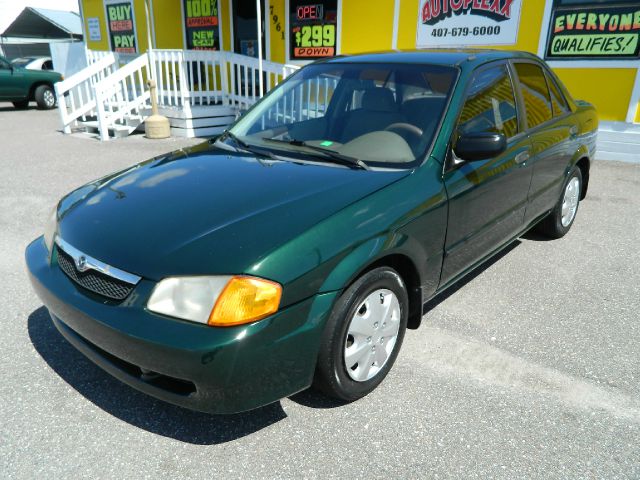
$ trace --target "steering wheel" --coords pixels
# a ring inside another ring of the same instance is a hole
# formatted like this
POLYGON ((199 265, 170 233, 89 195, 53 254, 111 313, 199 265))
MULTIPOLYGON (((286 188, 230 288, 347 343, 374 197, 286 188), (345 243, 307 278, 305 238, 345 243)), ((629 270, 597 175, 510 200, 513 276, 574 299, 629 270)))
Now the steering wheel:
MULTIPOLYGON (((409 137, 413 137, 416 142, 419 142, 422 138, 423 134, 423 130, 416 126, 412 124, 403 122, 398 122, 390 125, 385 128, 385 131, 393 132, 405 137, 402 133, 409 134, 409 137)), ((412 140, 411 138, 408 140, 412 140)))

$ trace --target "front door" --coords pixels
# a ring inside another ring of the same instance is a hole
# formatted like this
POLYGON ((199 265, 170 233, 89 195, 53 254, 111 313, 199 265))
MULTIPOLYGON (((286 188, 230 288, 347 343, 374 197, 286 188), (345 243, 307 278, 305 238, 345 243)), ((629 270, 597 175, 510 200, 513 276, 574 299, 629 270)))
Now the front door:
POLYGON ((26 96, 26 89, 23 84, 24 83, 24 74, 20 68, 12 68, 9 62, 0 57, 0 98, 5 99, 18 99, 26 96))
MULTIPOLYGON (((258 14, 255 1, 249 1, 233 0, 232 4, 233 32, 233 52, 240 54, 258 58, 258 14)), ((263 59, 265 56, 265 27, 265 5, 264 0, 261 0, 260 4, 261 26, 260 36, 262 37, 262 47, 263 59)))
POLYGON ((459 119, 456 135, 475 132, 488 132, 504 134, 508 142, 506 151, 497 157, 479 161, 465 162, 456 166, 451 162, 443 177, 449 200, 448 226, 445 244, 445 255, 440 285, 443 286, 456 278, 514 236, 522 229, 532 173, 528 163, 530 152, 530 143, 522 128, 518 112, 510 70, 506 63, 501 62, 480 69, 473 75, 459 119))

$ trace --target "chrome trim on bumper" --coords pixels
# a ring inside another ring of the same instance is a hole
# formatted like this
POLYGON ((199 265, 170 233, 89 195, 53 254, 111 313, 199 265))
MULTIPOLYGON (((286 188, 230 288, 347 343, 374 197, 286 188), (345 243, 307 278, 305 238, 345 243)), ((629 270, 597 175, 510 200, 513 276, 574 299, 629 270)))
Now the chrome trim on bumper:
POLYGON ((60 236, 56 235, 54 243, 67 254, 71 256, 78 271, 83 272, 90 270, 94 270, 103 274, 130 284, 135 285, 141 280, 141 277, 124 271, 109 265, 82 252, 63 240, 60 236))

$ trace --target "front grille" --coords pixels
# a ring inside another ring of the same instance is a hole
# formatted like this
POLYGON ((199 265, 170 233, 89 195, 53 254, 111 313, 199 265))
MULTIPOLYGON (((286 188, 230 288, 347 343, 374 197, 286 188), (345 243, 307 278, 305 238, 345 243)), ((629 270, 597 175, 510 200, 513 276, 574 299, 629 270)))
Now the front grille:
POLYGON ((113 300, 124 300, 131 292, 135 286, 92 269, 82 272, 78 271, 75 265, 74 259, 60 248, 57 248, 57 252, 58 264, 63 272, 73 281, 82 287, 92 292, 113 300))

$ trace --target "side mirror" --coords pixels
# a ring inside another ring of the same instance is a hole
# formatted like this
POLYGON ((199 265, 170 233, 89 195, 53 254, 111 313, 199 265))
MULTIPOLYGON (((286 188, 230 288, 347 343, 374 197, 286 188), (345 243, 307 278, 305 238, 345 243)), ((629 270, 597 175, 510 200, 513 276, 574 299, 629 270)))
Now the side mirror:
POLYGON ((454 152, 456 156, 465 161, 473 161, 484 160, 498 155, 504 152, 507 147, 506 135, 487 132, 476 132, 474 133, 464 134, 459 136, 454 147, 454 152))

